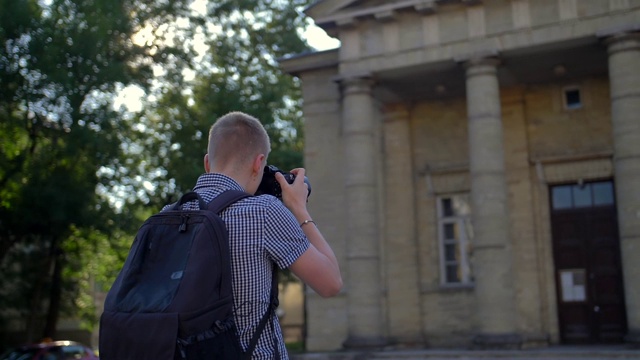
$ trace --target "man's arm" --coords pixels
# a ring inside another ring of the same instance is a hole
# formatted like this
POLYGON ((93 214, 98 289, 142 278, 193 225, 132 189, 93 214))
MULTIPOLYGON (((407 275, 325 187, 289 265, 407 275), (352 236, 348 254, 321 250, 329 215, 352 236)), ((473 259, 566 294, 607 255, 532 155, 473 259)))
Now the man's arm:
POLYGON ((283 202, 296 218, 301 225, 304 232, 310 242, 310 247, 290 266, 290 270, 322 297, 330 297, 338 294, 343 285, 338 263, 333 251, 313 221, 303 224, 305 220, 313 220, 306 208, 308 190, 304 180, 305 169, 295 169, 290 171, 297 176, 293 184, 288 184, 281 173, 276 174, 276 178, 282 188, 283 202))

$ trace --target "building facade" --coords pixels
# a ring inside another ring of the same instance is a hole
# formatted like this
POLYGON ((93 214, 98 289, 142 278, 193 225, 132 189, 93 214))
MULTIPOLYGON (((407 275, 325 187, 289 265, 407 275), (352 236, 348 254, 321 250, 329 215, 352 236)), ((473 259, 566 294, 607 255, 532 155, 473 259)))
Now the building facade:
POLYGON ((282 69, 302 80, 306 143, 304 163, 315 187, 309 204, 316 221, 337 253, 345 281, 344 291, 337 298, 323 299, 307 289, 307 347, 310 351, 389 346, 522 348, 555 344, 640 342, 640 221, 640 0, 323 0, 305 10, 315 23, 342 42, 338 49, 295 56, 281 61, 282 69))

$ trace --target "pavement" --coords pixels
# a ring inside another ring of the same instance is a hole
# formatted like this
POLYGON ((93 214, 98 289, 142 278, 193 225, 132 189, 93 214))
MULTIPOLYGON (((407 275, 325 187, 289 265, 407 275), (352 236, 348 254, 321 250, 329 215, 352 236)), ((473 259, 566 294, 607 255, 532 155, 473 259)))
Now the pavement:
POLYGON ((396 360, 480 360, 488 360, 492 359, 505 360, 511 359, 524 360, 614 360, 632 359, 640 360, 640 348, 623 345, 615 346, 584 346, 580 347, 564 346, 554 346, 543 348, 520 350, 468 350, 434 349, 392 350, 368 351, 347 351, 295 354, 290 355, 290 360, 396 360))

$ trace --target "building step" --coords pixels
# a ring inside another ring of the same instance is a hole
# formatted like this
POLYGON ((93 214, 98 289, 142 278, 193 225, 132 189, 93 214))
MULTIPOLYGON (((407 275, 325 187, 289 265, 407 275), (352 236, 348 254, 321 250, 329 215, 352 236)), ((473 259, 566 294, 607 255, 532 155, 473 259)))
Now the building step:
POLYGON ((616 360, 629 359, 640 360, 640 349, 627 347, 587 347, 564 347, 524 350, 413 350, 373 351, 369 352, 357 351, 294 354, 290 355, 291 360, 392 360, 469 360, 488 360, 492 359, 503 360, 513 359, 522 360, 616 360))

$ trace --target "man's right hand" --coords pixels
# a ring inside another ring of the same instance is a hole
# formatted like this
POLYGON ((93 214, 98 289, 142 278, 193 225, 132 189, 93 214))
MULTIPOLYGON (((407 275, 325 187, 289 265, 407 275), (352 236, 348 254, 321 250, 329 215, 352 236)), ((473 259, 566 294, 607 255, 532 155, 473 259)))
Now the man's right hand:
POLYGON ((279 184, 282 190, 282 200, 285 206, 292 212, 299 222, 309 219, 309 215, 307 211, 308 185, 304 182, 305 174, 305 168, 297 168, 290 171, 291 173, 295 175, 295 179, 293 183, 289 184, 281 173, 276 173, 275 177, 279 184))

